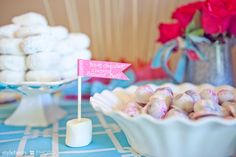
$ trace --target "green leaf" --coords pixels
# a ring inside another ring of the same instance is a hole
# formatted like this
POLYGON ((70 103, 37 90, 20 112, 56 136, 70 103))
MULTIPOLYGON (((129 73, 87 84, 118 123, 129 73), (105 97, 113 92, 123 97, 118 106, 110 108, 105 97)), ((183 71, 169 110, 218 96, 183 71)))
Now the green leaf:
POLYGON ((192 31, 189 33, 187 33, 193 35, 198 36, 203 36, 204 32, 205 31, 201 28, 197 29, 196 29, 192 31))
POLYGON ((187 25, 186 32, 184 33, 188 34, 192 32, 195 28, 195 22, 193 21, 192 20, 188 26, 187 25))
POLYGON ((200 17, 200 12, 198 11, 197 10, 193 17, 191 21, 187 27, 186 28, 185 34, 186 32, 186 34, 190 34, 192 32, 201 28, 200 17))

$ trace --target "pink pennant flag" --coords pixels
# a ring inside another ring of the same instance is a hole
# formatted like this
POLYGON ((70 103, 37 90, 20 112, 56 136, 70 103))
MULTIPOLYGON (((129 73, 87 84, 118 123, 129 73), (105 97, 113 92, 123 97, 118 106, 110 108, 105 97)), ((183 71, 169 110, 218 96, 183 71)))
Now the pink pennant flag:
POLYGON ((103 78, 117 79, 124 80, 129 80, 127 76, 123 73, 124 70, 128 68, 131 64, 126 63, 112 62, 103 61, 85 60, 80 60, 79 58, 78 63, 78 76, 96 77, 103 78))

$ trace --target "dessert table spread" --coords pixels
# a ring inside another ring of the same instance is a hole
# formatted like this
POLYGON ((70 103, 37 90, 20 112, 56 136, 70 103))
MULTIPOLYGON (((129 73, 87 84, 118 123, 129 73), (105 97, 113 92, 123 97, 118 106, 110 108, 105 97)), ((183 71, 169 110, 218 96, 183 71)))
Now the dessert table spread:
POLYGON ((0 106, 0 156, 4 157, 19 156, 25 156, 29 157, 40 156, 42 157, 47 156, 51 156, 55 157, 60 156, 69 156, 98 157, 110 157, 108 156, 117 157, 125 157, 140 156, 134 152, 129 145, 122 131, 118 125, 110 118, 94 111, 90 104, 88 100, 83 100, 82 105, 82 116, 86 117, 91 119, 93 123, 93 138, 92 142, 87 146, 79 148, 72 148, 65 145, 66 122, 71 119, 76 118, 77 111, 76 104, 78 102, 71 100, 66 100, 59 98, 55 98, 59 105, 67 111, 67 115, 62 119, 53 124, 46 127, 36 127, 8 126, 3 124, 4 120, 16 109, 16 104, 8 104, 0 106))
MULTIPOLYGON (((142 157, 134 151, 130 146, 127 141, 126 137, 121 129, 115 121, 109 117, 101 113, 95 112, 90 103, 88 99, 82 99, 82 117, 91 119, 93 124, 93 136, 92 142, 88 145, 84 147, 76 148, 69 147, 65 145, 66 126, 66 122, 77 117, 77 101, 73 100, 63 99, 63 94, 64 96, 72 94, 69 92, 74 91, 73 87, 71 89, 63 91, 60 95, 56 94, 54 97, 55 103, 60 105, 59 106, 67 112, 66 116, 58 121, 46 127, 31 127, 15 126, 5 125, 4 122, 14 111, 19 103, 19 102, 8 104, 0 105, 0 157, 59 157, 69 156, 82 157, 142 157)), ((165 80, 161 81, 159 80, 157 81, 144 81, 135 84, 140 85, 151 83, 158 85, 168 82, 165 80)))

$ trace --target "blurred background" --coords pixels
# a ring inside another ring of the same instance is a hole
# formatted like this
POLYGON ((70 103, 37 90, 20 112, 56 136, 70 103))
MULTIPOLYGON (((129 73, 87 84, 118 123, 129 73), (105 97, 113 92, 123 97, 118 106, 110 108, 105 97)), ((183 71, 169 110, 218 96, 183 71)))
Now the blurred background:
MULTIPOLYGON (((149 63, 159 46, 156 40, 158 36, 158 32, 157 27, 160 22, 170 22, 171 14, 176 7, 194 0, 173 0, 169 1, 163 0, 86 0, 10 0, 1 0, 0 11, 0 25, 8 24, 13 16, 19 15, 26 12, 33 11, 40 13, 47 17, 50 25, 62 25, 67 27, 71 32, 83 32, 89 35, 92 41, 90 49, 93 51, 93 59, 119 61, 124 60, 133 64, 134 65, 149 63)), ((171 66, 174 67, 177 55, 171 61, 171 66)), ((235 61, 236 59, 236 53, 234 53, 234 67, 236 67, 235 61)))

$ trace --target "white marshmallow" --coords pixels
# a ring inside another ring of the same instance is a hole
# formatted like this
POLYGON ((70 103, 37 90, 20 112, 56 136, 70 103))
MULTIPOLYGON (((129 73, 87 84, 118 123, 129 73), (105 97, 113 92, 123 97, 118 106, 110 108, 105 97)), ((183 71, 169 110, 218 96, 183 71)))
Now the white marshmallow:
POLYGON ((55 44, 55 42, 52 37, 51 37, 47 35, 39 35, 37 36, 31 36, 24 39, 21 45, 22 50, 26 53, 24 54, 32 54, 40 52, 48 51, 52 50, 52 49, 55 44))
POLYGON ((47 21, 45 17, 43 15, 33 12, 29 12, 24 14, 23 14, 12 18, 12 22, 15 24, 22 25, 22 26, 37 25, 47 25, 47 21))
POLYGON ((60 60, 60 56, 58 54, 51 52, 40 52, 42 53, 38 53, 30 55, 26 58, 26 64, 29 69, 34 70, 43 70, 54 69, 59 66, 58 65, 60 60))
POLYGON ((0 70, 5 70, 20 71, 24 71, 26 70, 25 57, 23 56, 7 55, 1 55, 0 58, 0 70))
POLYGON ((22 55, 25 53, 21 50, 20 45, 22 41, 22 39, 10 38, 3 38, 1 39, 0 40, 0 54, 4 54, 17 55, 22 55))
POLYGON ((0 81, 5 82, 12 82, 17 83, 24 82, 25 78, 25 72, 23 71, 19 72, 17 71, 3 70, 5 71, 1 71, 0 74, 0 81))
POLYGON ((66 137, 65 141, 66 145, 70 146, 71 147, 80 147, 88 145, 92 140, 92 122, 90 119, 84 118, 79 119, 81 120, 75 119, 69 120, 66 124, 66 137))
POLYGON ((50 71, 43 71, 38 70, 34 71, 28 71, 26 74, 26 80, 28 81, 30 81, 35 82, 33 81, 42 82, 51 82, 60 80, 60 76, 59 72, 54 70, 50 71))
POLYGON ((0 38, 13 38, 16 31, 20 26, 18 25, 12 24, 8 24, 10 25, 5 25, 0 27, 0 38))

